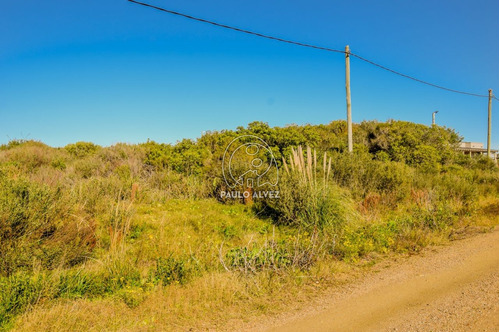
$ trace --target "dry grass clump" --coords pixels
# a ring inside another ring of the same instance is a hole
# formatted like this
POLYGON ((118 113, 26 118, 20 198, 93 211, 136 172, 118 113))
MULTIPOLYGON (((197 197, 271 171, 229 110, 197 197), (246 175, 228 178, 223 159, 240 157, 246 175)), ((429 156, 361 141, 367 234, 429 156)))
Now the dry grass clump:
POLYGON ((93 220, 84 216, 78 216, 78 207, 72 199, 64 195, 60 189, 34 183, 21 178, 13 180, 0 176, 0 276, 8 276, 18 271, 23 270, 31 271, 36 266, 43 268, 52 268, 76 265, 90 252, 95 244, 95 224, 93 220))
POLYGON ((279 181, 280 198, 275 200, 267 200, 264 204, 271 210, 271 214, 279 224, 298 226, 308 229, 328 229, 332 232, 339 231, 346 222, 353 217, 354 213, 353 205, 345 191, 332 182, 330 178, 332 158, 327 159, 326 152, 323 156, 323 168, 318 170, 316 151, 307 146, 305 155, 300 145, 296 150, 292 148, 292 153, 289 157, 289 166, 283 157, 283 163, 285 171, 279 181))

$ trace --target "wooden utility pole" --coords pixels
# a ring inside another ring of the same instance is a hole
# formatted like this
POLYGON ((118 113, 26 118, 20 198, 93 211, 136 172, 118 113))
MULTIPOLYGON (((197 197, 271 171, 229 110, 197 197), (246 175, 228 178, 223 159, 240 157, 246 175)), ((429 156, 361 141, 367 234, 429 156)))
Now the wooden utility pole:
POLYGON ((348 146, 348 151, 351 152, 353 151, 352 132, 352 126, 351 107, 351 103, 350 80, 350 59, 349 54, 350 56, 349 44, 345 48, 345 70, 346 92, 347 115, 348 146))
POLYGON ((487 153, 489 159, 490 157, 491 137, 491 112, 492 94, 492 90, 490 89, 487 91, 489 92, 488 111, 488 124, 487 143, 487 153))

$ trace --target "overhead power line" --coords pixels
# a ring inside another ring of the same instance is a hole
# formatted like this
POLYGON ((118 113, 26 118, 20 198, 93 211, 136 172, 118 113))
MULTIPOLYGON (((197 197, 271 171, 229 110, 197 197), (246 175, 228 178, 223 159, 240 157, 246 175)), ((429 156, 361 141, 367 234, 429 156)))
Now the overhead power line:
POLYGON ((415 81, 424 84, 437 88, 451 92, 467 95, 479 97, 484 97, 488 98, 489 96, 488 95, 484 95, 466 92, 448 88, 428 82, 421 80, 416 78, 396 71, 376 63, 372 61, 353 53, 350 53, 350 55, 368 63, 395 74, 415 81))
POLYGON ((271 36, 247 30, 234 27, 203 19, 195 17, 189 15, 174 11, 163 8, 149 4, 133 0, 127 0, 130 2, 155 9, 175 15, 197 21, 232 30, 256 36, 273 40, 296 45, 306 47, 327 51, 332 52, 340 53, 344 53, 344 51, 303 43, 293 41, 271 36))
MULTIPOLYGON (((128 1, 143 6, 155 9, 164 12, 192 20, 209 24, 223 28, 259 37, 286 43, 304 47, 337 53, 346 53, 346 51, 304 43, 298 42, 251 31, 227 25, 204 19, 185 14, 135 0, 126 0, 128 1)), ((425 81, 399 72, 374 62, 361 56, 351 52, 348 53, 348 54, 377 67, 392 73, 412 80, 424 84, 447 91, 471 96, 488 98, 490 95, 485 95, 467 92, 453 89, 442 86, 425 81)), ((494 99, 498 100, 498 97, 493 96, 494 99)))

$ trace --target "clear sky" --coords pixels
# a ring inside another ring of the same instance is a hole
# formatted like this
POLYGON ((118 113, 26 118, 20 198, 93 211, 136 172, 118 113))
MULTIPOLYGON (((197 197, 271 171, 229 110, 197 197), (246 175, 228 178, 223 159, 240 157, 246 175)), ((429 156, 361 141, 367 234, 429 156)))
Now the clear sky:
MULTIPOLYGON (((291 124, 318 124, 346 118, 344 59, 343 55, 295 46, 246 35, 177 17, 122 0, 36 0, 14 1, 0 0, 0 144, 13 139, 37 139, 55 147, 82 140, 107 145, 122 142, 137 143, 151 139, 161 142, 174 142, 183 138, 197 138, 206 130, 232 129, 256 120, 267 122, 272 126, 291 124)), ((300 1, 152 0, 153 4, 214 21, 280 37, 342 50, 349 43, 352 52, 399 71, 449 88, 484 94, 490 88, 499 97, 499 43, 498 0, 421 0, 300 1)), ((436 123, 457 129, 466 140, 486 143, 487 99, 456 94, 423 85, 387 72, 354 58, 350 61, 353 121, 397 119, 430 124, 432 111, 439 110, 436 123)), ((498 148, 499 103, 493 100, 492 146, 498 148)))

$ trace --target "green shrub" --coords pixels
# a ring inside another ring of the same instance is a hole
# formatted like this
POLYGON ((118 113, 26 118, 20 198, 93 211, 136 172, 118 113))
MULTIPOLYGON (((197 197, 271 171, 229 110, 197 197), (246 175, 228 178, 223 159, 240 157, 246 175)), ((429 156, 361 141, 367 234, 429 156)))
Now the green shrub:
POLYGON ((52 160, 51 165, 53 168, 61 170, 65 170, 66 168, 66 164, 64 160, 59 158, 52 160))
POLYGON ((144 163, 147 165, 152 166, 158 169, 167 168, 169 164, 170 156, 172 152, 172 148, 170 145, 157 143, 153 141, 148 141, 140 146, 145 150, 145 158, 144 163))
POLYGON ((158 169, 166 169, 173 170, 180 173, 188 175, 200 175, 204 165, 210 156, 209 150, 204 146, 188 139, 184 139, 173 146, 166 144, 159 144, 153 141, 149 141, 142 145, 146 152, 145 164, 156 167, 158 169))
POLYGON ((411 167, 401 162, 389 161, 382 161, 372 158, 371 154, 364 152, 356 152, 351 154, 343 153, 334 153, 332 157, 332 168, 333 178, 337 184, 349 190, 355 198, 363 198, 370 193, 374 193, 392 195, 398 200, 404 199, 410 192, 415 170, 411 167))
POLYGON ((49 280, 42 274, 33 276, 28 274, 18 273, 7 277, 0 277, 0 329, 3 327, 7 328, 9 323, 16 315, 25 311, 30 306, 35 304, 40 300, 50 295, 51 289, 49 280))
POLYGON ((415 149, 412 152, 410 163, 418 167, 427 172, 432 173, 437 173, 440 169, 440 163, 441 157, 437 149, 431 146, 423 145, 417 145, 415 149))
POLYGON ((454 149, 462 139, 454 130, 439 126, 427 126, 404 121, 397 121, 392 120, 382 123, 375 121, 365 121, 360 124, 358 130, 355 131, 356 139, 362 142, 367 146, 369 152, 378 156, 382 150, 389 156, 390 160, 404 162, 410 165, 420 165, 431 170, 438 164, 443 165, 453 162, 457 153, 454 149))
POLYGON ((69 144, 64 147, 67 152, 74 156, 78 158, 82 158, 86 156, 95 154, 100 148, 100 146, 90 142, 78 142, 73 144, 69 144))

